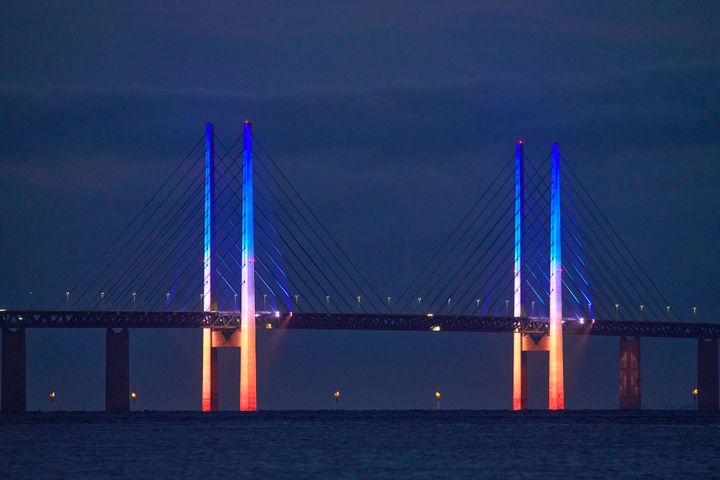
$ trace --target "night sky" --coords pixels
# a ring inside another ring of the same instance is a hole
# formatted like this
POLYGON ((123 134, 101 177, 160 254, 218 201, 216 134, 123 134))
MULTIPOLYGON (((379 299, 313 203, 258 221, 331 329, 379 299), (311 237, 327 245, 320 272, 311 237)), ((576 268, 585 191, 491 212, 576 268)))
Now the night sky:
MULTIPOLYGON (((324 223, 382 293, 397 294, 448 234, 499 168, 511 159, 516 139, 525 139, 528 157, 542 160, 556 140, 604 212, 681 317, 689 319, 696 304, 698 321, 719 322, 720 148, 720 2, 552 2, 427 2, 423 1, 333 2, 190 3, 119 2, 115 7, 92 1, 28 2, 4 1, 0 22, 0 308, 27 308, 31 290, 35 308, 51 308, 156 189, 212 120, 221 139, 236 138, 244 118, 252 119, 255 132, 324 223)), ((332 408, 331 392, 340 388, 344 408, 434 408, 433 391, 443 391, 443 408, 510 408, 512 339, 509 335, 294 331, 260 332, 258 339, 258 399, 261 409, 332 408)), ((46 409, 48 391, 57 390, 56 409, 104 408, 104 330, 34 330, 28 334, 28 409, 46 409)), ((201 331, 132 330, 131 335, 131 387, 139 393, 138 408, 200 409, 201 331)), ((566 405, 570 408, 614 408, 617 404, 617 338, 566 339, 566 405)), ((647 339, 643 341, 643 405, 656 409, 690 405, 696 364, 695 341, 647 339)), ((221 409, 237 409, 238 392, 237 350, 221 350, 221 409)), ((531 357, 530 406, 544 407, 547 362, 531 357)))

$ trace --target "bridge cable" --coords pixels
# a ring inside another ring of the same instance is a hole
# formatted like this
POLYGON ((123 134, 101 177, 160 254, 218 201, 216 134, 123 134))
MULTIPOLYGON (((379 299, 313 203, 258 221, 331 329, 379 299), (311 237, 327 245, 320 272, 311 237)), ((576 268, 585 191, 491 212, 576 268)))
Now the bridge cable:
MULTIPOLYGON (((86 277, 100 262, 104 257, 118 242, 145 211, 170 180, 193 153, 202 142, 203 138, 202 136, 179 163, 159 188, 153 193, 140 210, 110 243, 103 252, 91 265, 69 291, 73 291, 83 282, 86 277)), ((58 309, 62 303, 61 301, 54 309, 58 309)))
POLYGON ((372 285, 358 268, 345 251, 330 233, 304 199, 290 182, 260 141, 255 137, 253 137, 272 164, 289 186, 292 191, 296 194, 300 201, 330 240, 335 246, 350 265, 375 295, 379 300, 381 297, 377 292, 372 285))

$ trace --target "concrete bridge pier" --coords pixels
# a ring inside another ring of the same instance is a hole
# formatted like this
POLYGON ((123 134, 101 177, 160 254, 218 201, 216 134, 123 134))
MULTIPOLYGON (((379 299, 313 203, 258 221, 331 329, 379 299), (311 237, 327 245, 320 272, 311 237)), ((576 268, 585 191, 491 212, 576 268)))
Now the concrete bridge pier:
POLYGON ((619 361, 619 408, 623 410, 641 409, 641 375, 640 360, 641 356, 640 343, 640 337, 629 338, 620 336, 619 361))
POLYGON ((697 378, 697 387, 698 391, 697 400, 697 406, 698 410, 718 410, 718 404, 719 391, 718 384, 718 340, 714 339, 706 340, 699 337, 698 343, 697 378))
POLYGON ((2 374, 1 385, 2 389, 1 400, 1 406, 2 412, 7 413, 26 412, 26 333, 24 328, 2 328, 2 374))
POLYGON ((527 364, 528 352, 550 352, 550 343, 548 335, 537 335, 515 332, 514 363, 513 372, 514 376, 513 385, 513 410, 524 410, 528 408, 527 382, 527 364))
POLYGON ((130 401, 129 396, 130 392, 129 381, 129 330, 126 328, 121 329, 117 332, 110 328, 106 328, 106 367, 105 390, 105 410, 109 412, 128 412, 130 409, 130 401))
POLYGON ((202 383, 202 411, 219 411, 218 383, 218 352, 214 346, 212 340, 215 332, 208 328, 203 328, 203 360, 202 383))
POLYGON ((204 328, 203 361, 203 386, 202 411, 210 412, 219 410, 219 405, 218 364, 218 348, 241 348, 241 339, 242 335, 240 329, 230 329, 212 330, 209 328, 204 328))

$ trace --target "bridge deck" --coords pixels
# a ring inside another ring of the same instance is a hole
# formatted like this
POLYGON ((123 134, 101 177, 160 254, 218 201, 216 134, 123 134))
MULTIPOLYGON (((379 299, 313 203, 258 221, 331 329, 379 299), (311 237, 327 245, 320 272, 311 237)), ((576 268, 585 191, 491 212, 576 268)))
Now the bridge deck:
MULTIPOLYGON (((299 313, 289 314, 261 313, 257 319, 257 328, 340 330, 427 331, 511 333, 517 329, 526 332, 541 333, 547 331, 548 325, 545 319, 514 318, 494 316, 476 316, 373 314, 299 313)), ((200 328, 209 326, 215 329, 239 327, 239 312, 111 311, 66 311, 14 310, 0 312, 0 327, 6 328, 200 328)), ((720 338, 720 324, 646 321, 604 320, 583 323, 569 320, 564 323, 564 333, 572 335, 595 335, 636 337, 720 338)))

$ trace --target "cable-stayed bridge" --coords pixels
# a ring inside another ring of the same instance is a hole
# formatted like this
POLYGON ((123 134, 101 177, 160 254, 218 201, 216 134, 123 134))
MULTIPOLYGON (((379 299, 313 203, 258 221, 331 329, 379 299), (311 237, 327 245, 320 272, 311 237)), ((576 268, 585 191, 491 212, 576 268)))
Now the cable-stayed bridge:
POLYGON ((683 322, 610 224, 555 143, 543 161, 529 161, 521 141, 442 245, 423 263, 416 276, 396 295, 380 294, 327 229, 252 132, 252 123, 245 121, 239 138, 226 145, 216 136, 212 124, 144 206, 70 289, 66 289, 53 310, 0 310, 2 332, 2 411, 25 411, 26 328, 106 328, 106 410, 129 410, 129 328, 202 328, 203 373, 200 404, 203 411, 218 410, 218 348, 240 348, 240 410, 257 410, 255 329, 323 329, 509 333, 513 339, 513 409, 527 409, 527 352, 549 352, 548 406, 553 410, 565 407, 563 335, 607 335, 620 337, 619 376, 619 408, 641 408, 640 337, 696 338, 698 342, 698 408, 718 408, 718 324, 683 322))

